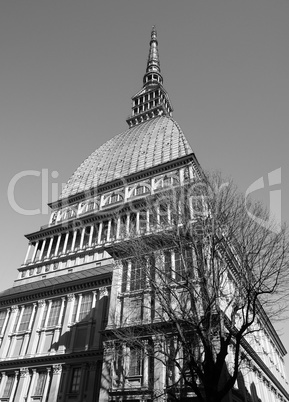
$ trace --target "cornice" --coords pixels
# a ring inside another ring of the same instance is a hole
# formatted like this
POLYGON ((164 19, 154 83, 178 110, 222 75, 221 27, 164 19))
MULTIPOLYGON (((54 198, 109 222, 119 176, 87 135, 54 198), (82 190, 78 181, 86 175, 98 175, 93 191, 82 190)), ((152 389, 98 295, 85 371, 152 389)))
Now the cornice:
POLYGON ((95 350, 83 351, 75 353, 64 354, 60 354, 41 356, 34 357, 21 359, 18 358, 14 360, 1 360, 0 363, 2 372, 8 369, 16 369, 22 367, 28 367, 28 368, 37 366, 59 364, 65 364, 79 360, 83 362, 87 362, 91 359, 98 361, 102 361, 103 355, 103 349, 97 349, 95 350))
POLYGON ((109 183, 102 184, 96 188, 93 188, 69 197, 65 199, 58 200, 47 205, 51 208, 54 209, 70 205, 76 202, 82 201, 82 200, 97 194, 102 194, 113 189, 119 188, 123 187, 124 183, 130 183, 144 179, 152 176, 157 175, 167 170, 181 166, 186 164, 191 161, 196 160, 194 153, 185 156, 163 164, 151 168, 140 172, 138 172, 120 179, 115 180, 109 183))
POLYGON ((14 295, 8 294, 0 297, 0 307, 5 307, 33 301, 57 296, 66 295, 70 293, 75 293, 86 289, 111 286, 111 280, 112 272, 86 278, 80 278, 65 283, 50 285, 40 288, 25 291, 25 293, 20 290, 20 292, 14 295))

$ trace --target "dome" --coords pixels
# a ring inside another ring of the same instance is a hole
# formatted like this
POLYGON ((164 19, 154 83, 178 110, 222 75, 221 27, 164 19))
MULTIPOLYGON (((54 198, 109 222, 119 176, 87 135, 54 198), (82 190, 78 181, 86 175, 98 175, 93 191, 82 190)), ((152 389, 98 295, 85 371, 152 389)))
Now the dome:
POLYGON ((193 153, 193 152, 177 122, 173 118, 166 116, 160 116, 132 127, 126 131, 117 135, 105 143, 88 157, 79 167, 74 173, 65 185, 61 194, 60 199, 66 198, 81 192, 89 190, 100 185, 114 181, 162 164, 188 155, 193 153))

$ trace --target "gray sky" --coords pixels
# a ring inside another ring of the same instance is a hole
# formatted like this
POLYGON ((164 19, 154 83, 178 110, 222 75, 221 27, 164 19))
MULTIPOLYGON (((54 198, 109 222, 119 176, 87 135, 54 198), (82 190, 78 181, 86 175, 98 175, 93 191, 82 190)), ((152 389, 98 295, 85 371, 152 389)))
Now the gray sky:
MULTIPOLYGON (((0 2, 0 51, 1 59, 0 78, 1 184, 2 236, 1 249, 2 261, 0 290, 11 286, 26 253, 27 241, 22 235, 36 230, 48 221, 47 213, 29 216, 17 213, 8 202, 7 193, 8 184, 15 174, 28 170, 39 172, 48 168, 50 201, 52 184, 61 186, 88 155, 104 142, 127 128, 125 120, 130 112, 130 97, 140 89, 147 59, 151 26, 156 23, 164 84, 174 107, 174 118, 178 121, 204 169, 222 170, 223 174, 231 176, 243 191, 258 178, 264 176, 266 189, 257 191, 256 196, 269 203, 268 173, 281 167, 283 183, 275 188, 282 189, 282 219, 289 221, 289 173, 288 152, 289 106, 288 53, 289 24, 289 2, 284 0, 180 0, 113 1, 79 0, 10 0, 0 2), (57 179, 50 177, 53 171, 60 173, 57 179)), ((18 181, 15 190, 15 200, 23 209, 42 208, 41 177, 27 176, 18 181)), ((289 350, 289 342, 282 336, 285 345, 289 350)))

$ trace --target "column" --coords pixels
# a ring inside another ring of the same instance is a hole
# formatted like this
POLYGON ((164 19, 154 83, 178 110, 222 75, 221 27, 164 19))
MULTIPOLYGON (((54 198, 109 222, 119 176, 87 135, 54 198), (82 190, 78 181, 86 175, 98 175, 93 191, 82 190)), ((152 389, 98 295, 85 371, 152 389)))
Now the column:
POLYGON ((68 294, 67 297, 67 303, 66 314, 65 314, 61 332, 60 343, 58 350, 58 352, 65 353, 66 350, 69 350, 68 343, 67 345, 69 338, 69 333, 71 330, 71 326, 70 328, 69 324, 71 321, 74 303, 75 301, 75 295, 73 294, 68 294))
POLYGON ((128 237, 130 234, 130 230, 129 232, 130 226, 130 215, 131 214, 127 213, 126 228, 126 232, 124 237, 128 237))
POLYGON ((89 362, 89 369, 88 382, 89 386, 87 390, 87 396, 86 401, 89 402, 94 402, 96 399, 96 395, 94 395, 94 392, 96 387, 89 385, 91 384, 95 384, 96 378, 96 372, 97 366, 96 362, 92 361, 94 362, 89 362))
POLYGON ((83 244, 85 232, 86 228, 84 227, 83 226, 82 230, 80 244, 80 249, 84 248, 83 247, 83 244))
POLYGON ((120 236, 121 219, 120 216, 118 216, 117 221, 117 225, 116 236, 116 240, 118 240, 120 236))
POLYGON ((24 264, 26 264, 28 260, 30 253, 32 245, 33 244, 29 243, 28 246, 27 252, 24 260, 24 264))
POLYGON ((131 268, 132 262, 130 261, 128 261, 127 266, 127 276, 126 291, 129 292, 130 290, 130 286, 131 272, 131 268))
POLYGON ((51 368, 47 368, 47 374, 46 381, 43 394, 42 397, 42 401, 46 401, 47 400, 47 396, 50 382, 51 378, 50 372, 51 374, 51 368))
POLYGON ((19 371, 15 371, 15 377, 12 389, 10 396, 9 401, 13 401, 14 399, 14 397, 18 381, 19 371))
POLYGON ((25 305, 22 305, 21 308, 20 314, 17 325, 15 331, 16 332, 20 331, 19 330, 19 327, 21 322, 25 307, 25 305))
POLYGON ((65 254, 67 246, 69 236, 69 232, 67 232, 66 235, 63 248, 62 253, 63 254, 65 254))
POLYGON ((89 247, 91 247, 92 243, 93 234, 94 230, 94 225, 91 225, 89 237, 89 245, 88 243, 89 247))
POLYGON ((51 237, 50 240, 50 241, 47 253, 46 258, 49 258, 50 256, 51 251, 54 238, 55 237, 51 237))
POLYGON ((56 256, 58 255, 59 247, 61 239, 61 234, 59 234, 58 237, 57 241, 54 255, 56 256))
POLYGON ((88 350, 90 346, 89 344, 93 322, 94 315, 96 303, 96 291, 93 291, 93 298, 92 303, 89 320, 87 327, 86 337, 85 346, 85 350, 88 350))
MULTIPOLYGON (((61 326, 63 315, 65 304, 65 297, 62 297, 62 302, 59 316, 57 326, 54 332, 53 338, 52 345, 58 343, 61 329, 61 326)), ((51 348, 51 351, 55 351, 56 350, 51 348)))
POLYGON ((11 339, 11 335, 14 325, 17 316, 18 310, 18 306, 15 305, 11 307, 12 311, 11 314, 10 319, 7 326, 7 330, 5 333, 3 340, 3 345, 1 353, 1 357, 3 358, 7 356, 7 353, 9 349, 11 339))
POLYGON ((144 352, 143 359, 143 387, 148 387, 149 375, 149 370, 148 353, 148 340, 144 340, 143 343, 143 348, 144 352))
MULTIPOLYGON (((10 308, 7 308, 5 320, 1 331, 0 338, 0 347, 1 347, 3 339, 5 332, 6 327, 10 316, 11 310, 10 308)), ((1 355, 0 353, 0 357, 3 357, 5 356, 1 356, 1 355)))
POLYGON ((78 229, 74 230, 73 235, 73 237, 71 249, 72 253, 74 251, 75 245, 77 234, 77 230, 78 229))
POLYGON ((57 401, 57 399, 59 388, 62 371, 62 364, 56 364, 54 365, 53 366, 53 371, 51 383, 50 390, 48 398, 48 402, 53 402, 57 401))
MULTIPOLYGON (((154 348, 154 357, 155 355, 154 363, 155 383, 154 381, 155 386, 155 390, 161 394, 162 394, 162 391, 165 387, 165 367, 162 361, 163 360, 163 356, 161 352, 163 341, 162 337, 155 335, 157 336, 153 336, 154 348)), ((157 401, 161 401, 162 399, 160 395, 160 398, 156 398, 157 401)))
POLYGON ((40 300, 36 303, 38 303, 38 309, 37 309, 35 321, 34 328, 31 334, 30 341, 28 346, 27 355, 31 356, 35 354, 41 332, 40 331, 40 327, 45 307, 45 300, 40 300))
POLYGON ((43 255, 46 243, 46 239, 43 239, 42 243, 41 252, 40 250, 39 260, 42 260, 43 255))
POLYGON ((99 398, 99 402, 107 402, 109 399, 108 391, 111 387, 112 374, 113 366, 113 352, 112 343, 108 341, 104 342, 103 359, 103 363, 101 380, 101 384, 99 398))
MULTIPOLYGON (((73 349, 74 341, 76 332, 76 328, 75 324, 72 328, 71 338, 70 339, 69 350, 72 351, 73 349)), ((79 294, 77 300, 78 305, 77 306, 77 310, 75 320, 75 322, 77 322, 79 318, 80 309, 81 305, 82 298, 82 294, 79 294)))
POLYGON ((79 391, 80 399, 82 402, 84 399, 84 390, 85 380, 87 368, 87 363, 83 363, 81 366, 81 374, 80 383, 80 387, 79 391))
POLYGON ((139 234, 139 217, 140 213, 141 212, 137 211, 136 216, 136 233, 139 234))
POLYGON ((21 350, 21 356, 25 355, 26 353, 27 347, 29 340, 29 339, 31 335, 31 329, 33 324, 34 316, 35 318, 36 307, 36 303, 33 303, 33 308, 29 323, 27 330, 27 331, 24 336, 24 339, 23 344, 21 350))
MULTIPOLYGON (((28 386, 30 381, 30 377, 28 368, 26 367, 24 368, 20 368, 20 375, 19 382, 15 396, 15 401, 24 401, 27 393, 28 386)), ((13 401, 13 398, 11 394, 10 400, 13 401)))
POLYGON ((35 245, 34 251, 33 254, 31 261, 32 262, 34 262, 38 249, 39 241, 37 241, 35 245))
POLYGON ((27 401, 31 402, 30 401, 30 399, 34 392, 36 379, 37 379, 37 373, 36 369, 32 369, 31 383, 29 389, 26 400, 27 401))
POLYGON ((79 318, 80 309, 82 300, 82 295, 81 292, 78 296, 78 305, 76 314, 76 318, 75 321, 78 322, 79 318))
POLYGON ((6 372, 1 372, 1 376, 0 391, 0 398, 3 394, 3 393, 6 383, 7 379, 6 372))
POLYGON ((111 241, 110 240, 111 226, 112 221, 111 218, 108 222, 108 227, 107 236, 105 242, 111 241))
POLYGON ((99 226, 98 239, 98 246, 101 242, 101 235, 103 226, 103 222, 100 222, 99 226))
POLYGON ((59 400, 65 399, 65 394, 69 392, 69 385, 70 378, 71 366, 68 364, 66 364, 63 368, 62 380, 63 382, 61 388, 61 392, 59 396, 59 400))

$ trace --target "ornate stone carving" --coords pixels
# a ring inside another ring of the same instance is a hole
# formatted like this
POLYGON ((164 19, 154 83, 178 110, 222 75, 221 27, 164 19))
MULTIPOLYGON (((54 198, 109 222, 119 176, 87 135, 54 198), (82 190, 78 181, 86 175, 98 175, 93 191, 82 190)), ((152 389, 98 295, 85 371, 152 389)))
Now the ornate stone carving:
POLYGON ((61 374, 62 370, 62 364, 56 364, 54 365, 53 366, 53 375, 56 374, 61 374))
POLYGON ((108 296, 108 291, 106 287, 103 287, 99 288, 99 300, 103 298, 104 297, 108 296))
POLYGON ((22 367, 24 368, 20 368, 20 377, 22 378, 27 376, 28 374, 29 376, 29 369, 26 367, 22 367))
POLYGON ((38 302, 37 302, 39 307, 41 307, 45 306, 45 300, 41 299, 42 300, 38 300, 38 302))
POLYGON ((75 294, 71 293, 69 294, 67 294, 68 303, 69 302, 73 302, 71 301, 75 300, 75 294))
POLYGON ((18 305, 13 305, 11 306, 12 312, 16 312, 18 309, 18 305))

